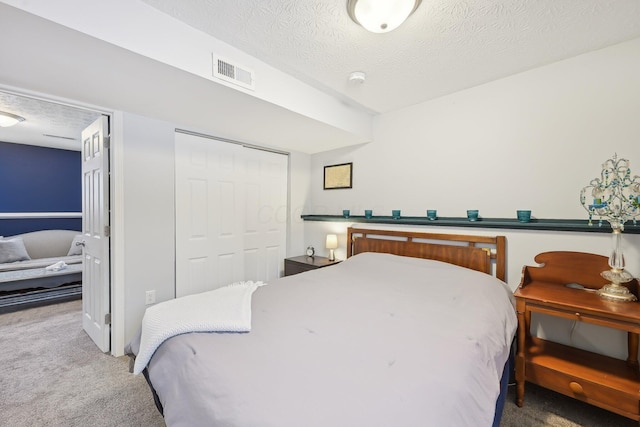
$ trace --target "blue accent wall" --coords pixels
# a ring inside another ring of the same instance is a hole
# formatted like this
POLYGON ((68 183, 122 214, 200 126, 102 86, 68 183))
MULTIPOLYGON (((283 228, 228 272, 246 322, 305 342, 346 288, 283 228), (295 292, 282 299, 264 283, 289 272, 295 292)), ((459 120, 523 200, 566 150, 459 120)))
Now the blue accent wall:
MULTIPOLYGON (((56 149, 29 145, 0 142, 0 213, 68 212, 82 212, 81 160, 81 153, 77 151, 56 149)), ((37 218, 35 219, 0 219, 0 236, 7 236, 32 231, 47 229, 62 229, 81 230, 81 218, 37 218)))

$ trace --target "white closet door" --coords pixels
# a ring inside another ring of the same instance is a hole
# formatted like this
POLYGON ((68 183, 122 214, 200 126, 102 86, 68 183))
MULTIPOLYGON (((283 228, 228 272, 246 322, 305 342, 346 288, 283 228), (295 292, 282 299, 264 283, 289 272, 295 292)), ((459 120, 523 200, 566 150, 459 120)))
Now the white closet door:
POLYGON ((191 135, 176 133, 176 297, 209 290, 241 280, 270 280, 279 276, 281 262, 284 257, 286 240, 287 168, 287 156, 243 147, 239 145, 191 135))
POLYGON ((244 277, 248 280, 261 280, 266 282, 279 277, 281 265, 285 255, 286 239, 287 181, 288 159, 286 155, 245 148, 243 155, 246 167, 243 187, 245 208, 243 225, 244 267, 244 277))

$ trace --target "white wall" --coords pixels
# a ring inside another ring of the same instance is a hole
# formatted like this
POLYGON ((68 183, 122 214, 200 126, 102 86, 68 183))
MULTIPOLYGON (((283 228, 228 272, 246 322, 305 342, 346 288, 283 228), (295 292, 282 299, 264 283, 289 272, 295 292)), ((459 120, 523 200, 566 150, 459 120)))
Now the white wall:
POLYGON ((531 209, 534 216, 542 218, 587 218, 578 201, 580 190, 600 173, 602 163, 615 154, 630 159, 633 172, 640 173, 640 38, 629 42, 523 73, 398 111, 380 115, 375 122, 373 143, 312 155, 312 208, 308 213, 338 213, 347 207, 360 216, 366 207, 389 216, 391 209, 400 209, 408 215, 424 215, 426 208, 437 209, 440 216, 464 216, 466 209, 478 209, 485 217, 515 217, 515 209, 531 209), (354 189, 322 191, 322 169, 323 165, 354 161, 354 189))
POLYGON ((287 257, 296 256, 303 253, 306 248, 304 244, 304 223, 301 218, 302 213, 308 210, 307 202, 310 198, 311 183, 310 174, 310 155, 296 152, 291 152, 289 158, 289 226, 287 232, 288 237, 287 252, 287 257))
MULTIPOLYGON (((122 162, 121 191, 114 200, 122 204, 112 208, 118 211, 120 220, 112 224, 120 252, 115 254, 114 260, 123 264, 115 268, 123 273, 115 276, 124 283, 113 283, 114 288, 122 289, 123 297, 116 296, 116 301, 122 301, 124 314, 124 344, 128 343, 138 330, 145 310, 145 291, 156 290, 156 302, 166 301, 175 297, 175 210, 174 173, 175 164, 174 155, 175 133, 176 124, 127 113, 116 115, 121 121, 122 152, 114 157, 122 162)), ((309 194, 309 155, 292 151, 289 162, 290 174, 289 200, 290 204, 288 246, 288 252, 294 254, 303 252, 303 223, 299 218, 309 194)), ((114 354, 119 355, 123 349, 113 348, 114 354)))
MULTIPOLYGON (((218 84, 229 87, 256 98, 255 109, 259 104, 258 99, 328 125, 335 130, 339 129, 353 135, 349 139, 357 141, 369 141, 371 136, 371 117, 368 112, 313 87, 277 69, 238 49, 184 23, 175 19, 139 0, 58 0, 54 2, 47 0, 3 0, 2 2, 114 45, 218 84), (249 90, 216 78, 212 74, 212 54, 251 70, 255 73, 255 90, 249 90)), ((247 122, 247 116, 239 115, 226 120, 239 120, 239 126, 247 122)), ((335 141, 326 141, 328 147, 343 146, 335 141)), ((297 122, 291 123, 289 127, 298 126, 297 122)), ((309 126, 311 121, 303 121, 309 126)))
POLYGON ((122 201, 121 210, 123 214, 122 222, 113 224, 116 234, 122 229, 124 253, 117 258, 124 260, 124 282, 125 344, 131 339, 139 328, 145 308, 145 291, 156 290, 156 300, 159 302, 174 298, 175 254, 174 153, 174 126, 169 123, 125 113, 123 117, 123 177, 123 194, 119 195, 122 201))
MULTIPOLYGON (((344 209, 351 209, 353 215, 362 215, 364 209, 373 209, 375 215, 390 215, 392 209, 401 209, 404 215, 424 217, 426 209, 437 209, 440 216, 464 217, 466 209, 480 209, 480 216, 514 218, 516 209, 531 209, 534 217, 587 219, 587 215, 579 203, 579 191, 600 173, 602 162, 616 154, 630 160, 633 173, 640 174, 640 38, 628 42, 530 71, 377 117, 373 143, 311 155, 311 200, 307 214, 339 214, 344 209), (323 166, 353 161, 353 190, 322 190, 323 166)), ((503 230, 431 227, 407 227, 427 231, 507 235, 508 284, 513 288, 518 286, 522 265, 532 265, 534 256, 543 251, 571 250, 610 255, 610 234, 503 230)), ((324 235, 330 231, 343 236, 337 258, 344 257, 346 223, 305 222, 305 244, 313 244, 322 253, 324 235)), ((624 247, 629 272, 640 276, 640 235, 624 234, 624 247)), ((625 355, 623 349, 610 349, 600 339, 594 344, 589 336, 580 345, 620 357, 625 355)), ((554 326, 546 330, 566 338, 569 330, 554 326)), ((616 343, 622 340, 617 334, 606 332, 607 337, 615 336, 616 343)))

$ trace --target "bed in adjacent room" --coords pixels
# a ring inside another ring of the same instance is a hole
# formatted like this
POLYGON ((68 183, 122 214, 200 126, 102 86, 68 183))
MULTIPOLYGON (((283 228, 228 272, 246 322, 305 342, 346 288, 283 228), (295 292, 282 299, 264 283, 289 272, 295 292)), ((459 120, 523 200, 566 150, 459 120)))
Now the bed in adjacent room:
POLYGON ((510 350, 517 324, 512 294, 504 281, 505 267, 505 238, 349 229, 348 259, 336 265, 286 277, 264 284, 249 282, 163 303, 147 310, 141 334, 127 348, 136 358, 134 372, 144 372, 168 426, 377 426, 498 426, 510 350), (212 327, 234 332, 200 332, 212 327))

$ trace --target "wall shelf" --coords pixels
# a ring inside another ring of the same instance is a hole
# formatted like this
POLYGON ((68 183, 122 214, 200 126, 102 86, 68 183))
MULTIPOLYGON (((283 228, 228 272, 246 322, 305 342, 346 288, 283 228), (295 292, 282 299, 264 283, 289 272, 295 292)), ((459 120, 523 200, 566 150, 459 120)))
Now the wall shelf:
MULTIPOLYGON (((485 228, 509 229, 516 230, 587 232, 612 233, 612 229, 605 220, 600 227, 597 220, 593 221, 593 225, 588 225, 588 220, 568 219, 534 219, 526 223, 520 222, 516 219, 504 218, 482 218, 477 221, 470 221, 465 217, 439 217, 435 220, 430 220, 425 217, 403 217, 396 219, 390 216, 375 216, 368 218, 361 216, 351 216, 347 218, 340 215, 300 215, 304 221, 344 222, 357 223, 409 225, 456 227, 485 228)), ((624 234, 640 234, 640 222, 636 225, 629 221, 624 228, 624 234)))

